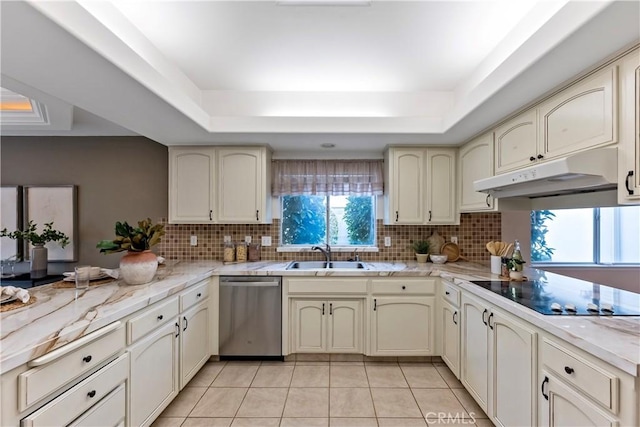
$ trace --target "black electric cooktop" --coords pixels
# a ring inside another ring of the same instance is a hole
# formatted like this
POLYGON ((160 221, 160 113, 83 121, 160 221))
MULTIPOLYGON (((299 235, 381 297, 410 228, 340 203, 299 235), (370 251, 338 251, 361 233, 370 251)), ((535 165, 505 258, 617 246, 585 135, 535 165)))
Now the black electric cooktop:
POLYGON ((535 280, 519 282, 495 281, 471 281, 475 284, 540 313, 546 315, 608 316, 640 316, 640 294, 630 292, 607 286, 570 278, 551 273, 540 272, 535 280))
POLYGON ((30 273, 25 273, 9 277, 4 277, 0 278, 0 283, 4 286, 13 286, 23 288, 30 288, 39 286, 63 280, 64 276, 62 275, 48 275, 42 278, 34 279, 30 278, 30 273))

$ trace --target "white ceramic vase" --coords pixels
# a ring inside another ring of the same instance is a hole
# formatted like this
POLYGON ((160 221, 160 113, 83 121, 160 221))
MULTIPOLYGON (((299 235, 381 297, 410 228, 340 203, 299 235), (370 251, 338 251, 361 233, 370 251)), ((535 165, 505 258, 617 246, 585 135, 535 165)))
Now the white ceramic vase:
POLYGON ((43 278, 47 276, 48 270, 48 249, 42 244, 35 244, 31 250, 30 267, 30 276, 32 279, 43 278))
POLYGON ((149 250, 139 252, 128 252, 120 259, 120 276, 128 285, 139 285, 151 282, 157 270, 158 265, 157 256, 149 250))

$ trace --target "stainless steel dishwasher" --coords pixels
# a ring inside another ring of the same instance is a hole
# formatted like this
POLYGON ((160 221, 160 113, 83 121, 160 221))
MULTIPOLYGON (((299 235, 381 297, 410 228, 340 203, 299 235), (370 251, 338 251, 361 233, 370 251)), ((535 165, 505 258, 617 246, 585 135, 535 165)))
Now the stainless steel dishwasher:
POLYGON ((220 276, 220 299, 219 310, 220 328, 219 335, 220 343, 219 354, 222 359, 258 358, 263 359, 282 359, 282 300, 281 277, 241 276, 220 276))

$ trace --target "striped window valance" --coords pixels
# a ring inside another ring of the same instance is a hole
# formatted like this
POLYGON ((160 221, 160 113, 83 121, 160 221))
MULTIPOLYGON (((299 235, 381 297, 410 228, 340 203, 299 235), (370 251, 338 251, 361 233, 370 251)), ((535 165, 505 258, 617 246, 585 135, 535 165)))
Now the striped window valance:
POLYGON ((362 196, 383 195, 383 160, 273 160, 272 165, 272 195, 276 196, 291 195, 349 195, 362 196))

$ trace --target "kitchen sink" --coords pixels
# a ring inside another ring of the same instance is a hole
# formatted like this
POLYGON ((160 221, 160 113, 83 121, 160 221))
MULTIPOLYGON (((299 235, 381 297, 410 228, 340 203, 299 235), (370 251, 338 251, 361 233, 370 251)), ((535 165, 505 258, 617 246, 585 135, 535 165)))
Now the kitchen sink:
POLYGON ((286 268, 286 270, 323 270, 327 269, 338 270, 336 269, 345 270, 365 270, 367 269, 364 263, 356 261, 337 261, 328 263, 320 261, 292 261, 286 268))

